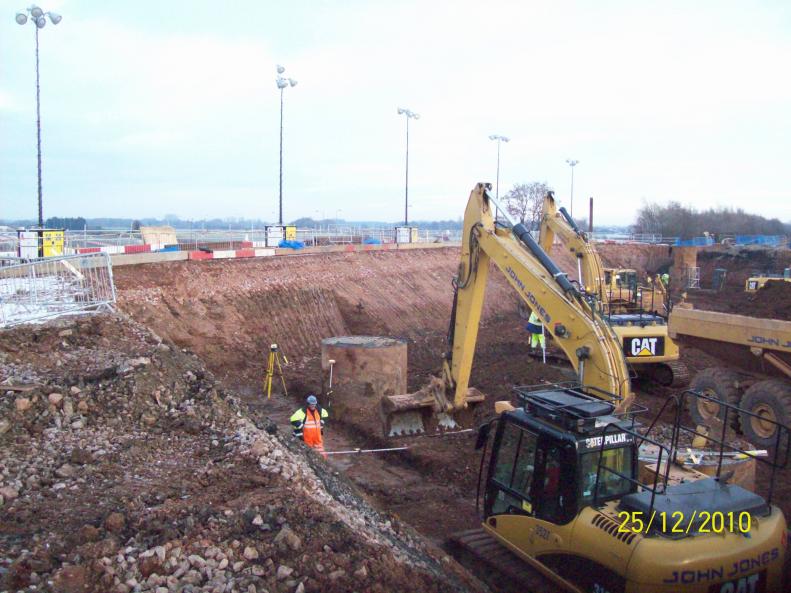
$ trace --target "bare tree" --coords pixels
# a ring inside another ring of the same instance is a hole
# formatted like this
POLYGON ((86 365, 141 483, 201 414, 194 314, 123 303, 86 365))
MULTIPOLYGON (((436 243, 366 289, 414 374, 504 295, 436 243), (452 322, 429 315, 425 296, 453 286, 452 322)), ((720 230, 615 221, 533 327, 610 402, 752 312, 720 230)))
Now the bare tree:
POLYGON ((546 183, 538 182, 532 182, 524 184, 515 184, 513 188, 504 196, 504 203, 507 210, 510 215, 518 218, 520 222, 526 225, 528 229, 533 230, 539 227, 542 214, 543 202, 545 196, 551 189, 546 183))

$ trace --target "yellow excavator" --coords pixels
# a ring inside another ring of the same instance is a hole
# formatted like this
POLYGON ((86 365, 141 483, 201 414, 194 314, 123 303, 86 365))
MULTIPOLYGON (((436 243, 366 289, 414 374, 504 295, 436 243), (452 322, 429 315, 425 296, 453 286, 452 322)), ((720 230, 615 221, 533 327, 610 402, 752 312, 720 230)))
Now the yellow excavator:
MULTIPOLYGON (((598 593, 766 593, 782 590, 782 571, 788 545, 785 517, 771 502, 771 490, 767 500, 732 484, 724 471, 711 478, 672 463, 683 427, 681 411, 691 393, 667 400, 677 404, 671 444, 650 438, 651 429, 640 433, 633 415, 627 412, 633 398, 622 348, 613 328, 601 317, 597 301, 571 283, 521 223, 499 224, 492 215, 495 208, 505 212, 489 195, 490 184, 478 184, 472 191, 466 211, 462 249, 442 377, 418 393, 384 397, 381 405, 391 435, 407 427, 398 417, 421 421, 428 415, 457 419, 485 398, 468 385, 490 263, 494 263, 538 316, 574 365, 579 381, 573 385, 545 385, 535 390, 519 388, 520 408, 508 402, 495 403, 496 416, 479 429, 476 449, 484 449, 478 483, 483 502, 483 523, 479 529, 459 535, 458 544, 502 570, 508 562, 497 550, 533 567, 552 580, 557 590, 598 593), (654 462, 641 466, 637 451, 642 442, 651 443, 660 454, 654 462)), ((776 455, 770 464, 773 470, 781 464, 776 455)))
POLYGON ((599 301, 603 317, 612 327, 622 347, 627 361, 638 375, 664 386, 681 387, 689 383, 689 370, 680 360, 678 345, 668 336, 667 315, 661 314, 665 304, 661 289, 637 286, 635 270, 621 270, 619 275, 616 270, 604 268, 600 258, 593 244, 564 208, 557 209, 553 195, 549 192, 544 200, 539 242, 545 253, 550 253, 556 235, 577 262, 577 279, 573 280, 579 291, 594 297, 599 301))

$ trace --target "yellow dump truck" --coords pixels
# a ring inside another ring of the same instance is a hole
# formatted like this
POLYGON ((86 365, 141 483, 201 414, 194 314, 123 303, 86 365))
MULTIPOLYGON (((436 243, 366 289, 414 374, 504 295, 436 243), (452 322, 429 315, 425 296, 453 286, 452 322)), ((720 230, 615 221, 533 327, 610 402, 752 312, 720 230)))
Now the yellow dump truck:
MULTIPOLYGON (((698 373, 691 382, 691 389, 739 406, 757 416, 745 415, 741 418, 731 418, 739 427, 748 440, 760 447, 777 446, 779 437, 774 421, 786 425, 791 424, 791 322, 679 307, 675 307, 669 317, 669 335, 683 345, 694 347, 726 361, 727 366, 708 368, 698 373)), ((709 424, 714 417, 723 420, 724 408, 713 401, 700 399, 689 409, 693 419, 700 424, 709 424)))

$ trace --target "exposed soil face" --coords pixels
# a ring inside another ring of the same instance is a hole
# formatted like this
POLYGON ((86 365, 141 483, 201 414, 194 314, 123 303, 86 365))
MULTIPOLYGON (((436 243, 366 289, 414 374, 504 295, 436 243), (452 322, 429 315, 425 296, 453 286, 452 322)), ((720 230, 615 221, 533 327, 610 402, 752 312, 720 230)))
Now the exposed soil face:
POLYGON ((701 276, 701 286, 705 288, 711 287, 715 268, 727 269, 726 286, 743 291, 747 277, 763 274, 782 274, 783 270, 791 265, 791 249, 770 249, 759 247, 745 247, 721 248, 708 248, 699 252, 697 258, 701 276))
POLYGON ((688 300, 693 303, 697 308, 760 318, 764 318, 788 321, 791 320, 791 282, 779 281, 770 281, 763 288, 753 293, 744 291, 744 285, 731 287, 717 292, 688 290, 688 300))
MULTIPOLYGON (((408 390, 415 391, 440 369, 452 298, 451 280, 458 264, 458 247, 423 251, 351 254, 230 262, 188 262, 174 265, 119 268, 116 272, 121 307, 168 339, 195 350, 226 385, 237 387, 280 425, 287 426, 287 418, 308 390, 321 390, 320 346, 321 338, 346 335, 380 335, 408 340, 408 390), (270 342, 278 342, 293 363, 285 372, 294 397, 260 402, 264 357, 270 342)), ((378 436, 378 426, 370 430, 341 426, 331 420, 326 435, 328 451, 359 447, 408 445, 409 451, 367 455, 342 455, 330 458, 330 463, 348 476, 376 507, 390 510, 441 545, 450 533, 475 526, 479 520, 474 507, 479 458, 473 449, 474 432, 443 438, 417 437, 386 440, 378 436)), ((493 401, 511 398, 513 386, 570 379, 571 367, 544 365, 528 355, 526 333, 516 313, 516 298, 499 271, 491 270, 471 382, 489 396, 480 411, 482 417, 493 412, 493 401)), ((669 265, 671 256, 666 246, 598 245, 605 265, 655 272, 669 265)), ((682 358, 696 371, 719 362, 697 350, 686 350, 682 358)), ((656 413, 670 391, 653 388, 651 397, 641 393, 637 400, 656 413)), ((576 275, 576 260, 556 245, 552 256, 568 274, 576 275)), ((537 577, 533 588, 548 591, 553 587, 537 577)), ((789 478, 780 479, 780 492, 786 492, 789 478)))

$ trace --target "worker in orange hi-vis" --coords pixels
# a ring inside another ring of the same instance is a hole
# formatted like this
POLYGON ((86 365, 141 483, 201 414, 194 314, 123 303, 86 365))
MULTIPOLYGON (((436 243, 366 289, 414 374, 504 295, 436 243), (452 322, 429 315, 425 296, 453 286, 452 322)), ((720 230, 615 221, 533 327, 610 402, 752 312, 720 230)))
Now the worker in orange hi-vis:
POLYGON ((328 417, 328 412, 319 405, 316 396, 311 394, 307 397, 305 406, 301 407, 291 416, 290 421, 293 427, 293 435, 298 438, 302 438, 306 445, 317 450, 326 457, 323 445, 323 428, 328 417))

